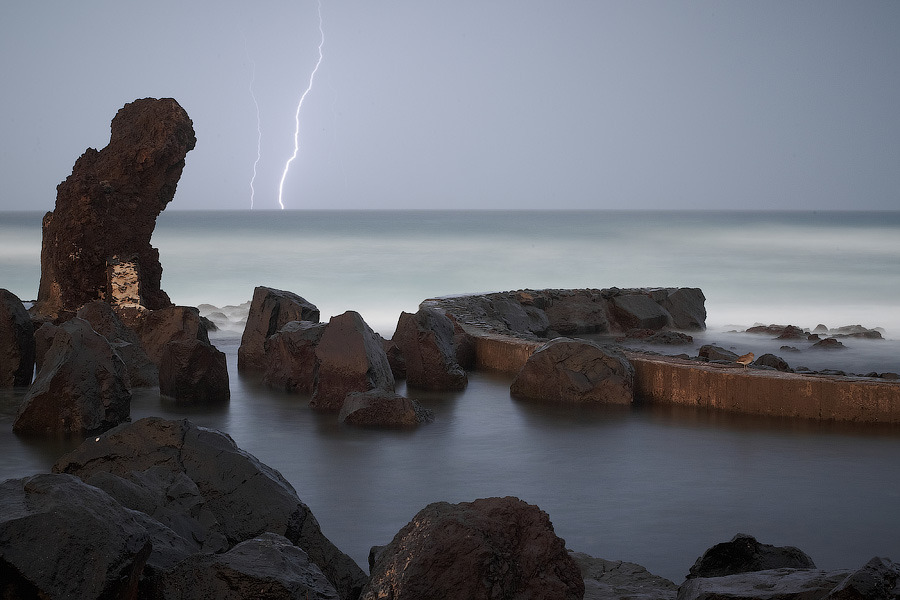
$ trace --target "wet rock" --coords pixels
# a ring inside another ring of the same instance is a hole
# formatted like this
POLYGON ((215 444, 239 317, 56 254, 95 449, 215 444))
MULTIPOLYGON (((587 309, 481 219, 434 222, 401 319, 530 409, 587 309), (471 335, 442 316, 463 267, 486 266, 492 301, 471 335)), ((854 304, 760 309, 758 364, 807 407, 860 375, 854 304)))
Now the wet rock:
POLYGON ((745 534, 737 534, 728 542, 717 544, 706 550, 690 569, 687 578, 706 577, 718 577, 740 573, 784 568, 799 569, 815 569, 815 565, 810 557, 797 548, 789 546, 781 547, 760 543, 752 536, 745 534))
POLYGON ((182 402, 203 403, 212 403, 227 402, 230 398, 230 389, 225 354, 207 342, 196 339, 170 342, 165 346, 159 369, 159 388, 161 394, 182 402))
POLYGON ((157 596, 169 600, 192 600, 200 598, 223 600, 241 600, 249 598, 265 598, 269 600, 323 600, 340 598, 338 593, 316 564, 310 561, 307 554, 284 537, 273 533, 264 533, 259 536, 241 543, 223 554, 199 554, 191 556, 171 571, 163 574, 153 586, 157 596))
POLYGON ((629 404, 633 401, 633 388, 634 370, 630 363, 619 353, 591 342, 558 337, 542 346, 530 356, 512 383, 510 390, 513 397, 560 402, 629 404))
POLYGON ((70 475, 41 474, 21 479, 8 479, 0 485, 0 598, 137 598, 138 582, 152 549, 151 538, 138 516, 126 509, 104 492, 70 475))
POLYGON ((195 146, 196 140, 191 120, 176 100, 145 98, 127 104, 113 117, 109 144, 100 151, 90 148, 76 161, 70 176, 58 186, 55 209, 44 216, 40 284, 37 301, 32 310, 34 314, 56 316, 62 311, 74 311, 92 300, 103 300, 115 305, 144 307, 153 310, 172 304, 160 287, 162 270, 157 250, 149 244, 157 217, 174 196, 185 162, 185 155, 195 146))
POLYGON ((404 358, 401 350, 397 343, 392 339, 388 340, 381 338, 383 348, 387 356, 395 381, 406 379, 406 367, 404 358))
POLYGON ((734 362, 739 357, 736 353, 725 349, 715 345, 708 344, 700 347, 698 352, 698 356, 703 359, 710 361, 716 361, 718 360, 730 362, 734 362))
POLYGON ((648 329, 659 330, 666 326, 672 319, 671 315, 647 294, 624 294, 613 297, 610 306, 610 311, 620 330, 639 329, 648 329))
POLYGON ((283 536, 302 549, 327 577, 343 599, 356 597, 366 577, 353 560, 341 552, 323 535, 315 518, 307 506, 301 502, 292 486, 279 473, 236 446, 229 436, 217 431, 199 427, 186 420, 173 421, 157 418, 146 418, 106 433, 97 440, 90 439, 54 464, 54 471, 73 474, 99 484, 111 480, 103 474, 113 475, 146 490, 145 495, 132 492, 121 494, 125 486, 117 485, 108 491, 125 505, 136 498, 143 502, 137 510, 176 510, 184 513, 177 523, 180 530, 200 532, 200 538, 210 540, 225 539, 229 548, 267 532, 283 536), (160 488, 171 489, 171 493, 158 494, 160 488), (148 501, 161 503, 156 507, 146 505, 148 501), (186 506, 194 506, 193 510, 183 511, 186 506))
POLYGON ((399 395, 395 393, 377 389, 366 392, 354 392, 347 395, 339 414, 339 421, 349 424, 368 427, 409 427, 433 420, 433 415, 414 400, 399 395))
POLYGON ((376 389, 394 392, 394 379, 388 360, 380 340, 359 314, 353 311, 348 311, 330 319, 315 350, 318 366, 316 387, 310 402, 311 407, 321 410, 339 412, 347 395, 352 392, 363 392, 376 389))
POLYGON ((827 600, 895 600, 900 597, 900 566, 886 558, 874 557, 864 566, 850 575, 838 585, 826 596, 827 600))
POLYGON ((454 347, 455 330, 452 321, 442 313, 434 309, 423 308, 414 314, 401 312, 393 339, 398 346, 403 356, 405 366, 407 383, 411 387, 433 390, 460 390, 465 388, 468 382, 467 375, 457 362, 454 347))
POLYGON ((123 323, 113 309, 111 305, 103 301, 92 301, 78 309, 76 316, 85 320, 90 323, 93 329, 105 337, 110 344, 122 358, 126 366, 132 387, 152 387, 158 385, 158 368, 151 360, 144 349, 137 334, 123 323))
POLYGON ((585 586, 584 600, 602 600, 614 598, 627 598, 631 600, 675 600, 678 588, 674 582, 652 574, 641 565, 622 561, 612 561, 592 557, 583 553, 569 553, 580 567, 585 586))
POLYGON ((128 309, 118 309, 117 313, 126 325, 130 327, 136 332, 147 355, 155 365, 161 364, 167 343, 195 340, 199 340, 207 344, 210 343, 207 330, 197 308, 182 306, 172 306, 161 309, 150 311, 136 311, 128 309))
POLYGON ((361 599, 391 598, 395 600, 433 598, 464 598, 471 600, 498 598, 534 598, 581 599, 584 595, 584 582, 578 566, 566 550, 564 541, 556 535, 547 514, 516 497, 482 499, 456 504, 441 502, 428 505, 400 530, 391 542, 376 553, 370 581, 361 595, 361 599))
POLYGON ((129 419, 131 395, 126 368, 121 359, 105 338, 91 328, 89 323, 79 318, 73 318, 58 327, 43 363, 18 412, 13 428, 15 432, 37 434, 72 434, 83 435, 107 430, 129 419))
POLYGON ((549 304, 545 309, 551 329, 563 335, 571 335, 589 333, 599 333, 608 332, 610 328, 609 319, 606 301, 599 293, 593 293, 588 290, 561 290, 549 295, 550 299, 549 304))
MULTIPOLYGON (((544 310, 530 304, 523 306, 518 300, 518 296, 510 298, 500 297, 493 299, 491 303, 494 314, 502 320, 510 331, 521 333, 532 334, 539 337, 543 337, 551 325, 544 310)), ((529 296, 528 299, 531 303, 534 299, 529 296)))
POLYGON ((658 302, 662 308, 668 312, 671 317, 669 326, 678 330, 693 331, 701 331, 705 329, 706 312, 705 307, 705 296, 700 288, 679 288, 672 290, 666 290, 666 296, 658 302))
POLYGON ((811 346, 811 349, 820 350, 840 350, 846 348, 842 342, 834 338, 826 338, 817 342, 811 346))
POLYGON ((34 370, 35 358, 35 349, 34 328, 30 317, 20 299, 14 294, 5 289, 0 289, 0 388, 23 387, 31 383, 34 370))
POLYGON ((814 600, 823 598, 848 575, 850 571, 827 571, 815 569, 801 569, 782 568, 742 573, 727 576, 689 579, 680 586, 676 600, 814 600))
POLYGON ((53 339, 59 327, 53 323, 48 321, 40 325, 34 332, 35 348, 35 361, 36 371, 39 373, 43 366, 45 356, 52 345, 53 339))
POLYGON ((782 372, 790 372, 791 370, 789 364, 781 358, 771 353, 766 353, 756 359, 753 364, 757 366, 763 366, 770 367, 782 372))
POLYGON ((298 295, 291 292, 260 286, 255 288, 241 342, 238 352, 238 371, 261 373, 266 371, 267 361, 265 353, 265 341, 290 321, 304 321, 319 322, 320 314, 318 308, 298 295))
POLYGON ((310 394, 314 392, 318 368, 318 360, 316 356, 316 348, 323 335, 326 325, 309 321, 290 321, 264 342, 264 349, 267 361, 262 382, 269 387, 302 394, 310 394))

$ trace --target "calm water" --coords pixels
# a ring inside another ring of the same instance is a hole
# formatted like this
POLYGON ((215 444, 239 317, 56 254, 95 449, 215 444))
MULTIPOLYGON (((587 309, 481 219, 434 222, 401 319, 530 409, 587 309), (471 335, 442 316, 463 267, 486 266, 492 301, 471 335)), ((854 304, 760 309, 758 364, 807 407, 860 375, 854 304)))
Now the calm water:
MULTIPOLYGON (((435 500, 462 501, 492 495, 516 495, 545 509, 569 547, 605 558, 631 560, 678 582, 701 551, 740 532, 750 533, 767 543, 799 545, 823 568, 857 567, 876 554, 900 559, 900 430, 740 417, 691 410, 549 407, 513 401, 508 395, 509 378, 475 372, 466 391, 458 394, 411 394, 436 413, 436 421, 415 431, 362 431, 339 426, 334 416, 310 412, 303 398, 263 389, 235 374, 239 331, 223 331, 212 340, 229 355, 233 398, 228 406, 205 411, 186 411, 144 391, 134 398, 132 416, 184 417, 228 432, 240 446, 281 471, 315 513, 325 533, 364 568, 369 545, 385 543, 422 507, 435 500)), ((261 284, 295 291, 318 305, 324 317, 357 309, 378 332, 390 337, 400 310, 413 311, 426 296, 522 288, 686 285, 704 288, 710 329, 697 339, 739 348, 770 342, 725 332, 757 322, 882 326, 887 339, 880 342, 847 341, 848 351, 834 355, 783 356, 793 365, 899 372, 900 215, 896 214, 574 213, 313 212, 195 213, 165 212, 153 237, 165 269, 163 287, 177 304, 240 304, 261 284)), ((40 214, 0 213, 0 284, 27 300, 35 297, 39 275, 40 214)), ((0 391, 0 480, 44 470, 67 448, 58 443, 30 443, 10 433, 20 394, 0 391)))

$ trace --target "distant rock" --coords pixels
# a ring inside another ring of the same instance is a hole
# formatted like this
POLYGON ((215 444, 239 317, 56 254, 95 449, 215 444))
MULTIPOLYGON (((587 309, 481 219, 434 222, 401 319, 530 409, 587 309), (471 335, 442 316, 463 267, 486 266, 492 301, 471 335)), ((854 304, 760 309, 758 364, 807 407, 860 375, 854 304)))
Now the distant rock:
POLYGON ((367 427, 410 427, 433 420, 433 415, 416 401, 389 391, 376 389, 365 392, 354 392, 347 395, 339 414, 339 421, 348 424, 367 427))
POLYGON ((564 541, 556 535, 547 513, 514 497, 481 499, 457 504, 438 502, 428 505, 400 530, 389 544, 374 551, 370 579, 360 596, 361 600, 388 598, 395 600, 418 600, 428 598, 464 598, 468 600, 485 600, 497 598, 539 598, 572 600, 584 598, 585 587, 579 567, 566 550, 564 541))
POLYGON ((112 120, 109 144, 100 151, 90 148, 76 161, 70 176, 58 186, 55 209, 44 216, 40 286, 33 314, 54 317, 66 311, 73 312, 90 301, 101 300, 120 306, 138 306, 153 310, 172 305, 160 286, 162 271, 158 251, 149 244, 157 217, 174 196, 185 162, 186 153, 194 148, 196 140, 191 120, 176 100, 145 98, 126 104, 112 120))
POLYGON ((842 342, 834 338, 826 338, 817 342, 811 346, 811 349, 820 350, 840 350, 846 348, 842 342))
POLYGON ((74 318, 57 327, 51 346, 44 359, 42 367, 25 397, 16 417, 13 428, 16 432, 34 434, 69 434, 84 435, 104 431, 128 420, 130 415, 131 390, 125 365, 106 339, 94 330, 86 320, 74 318))
POLYGON ((318 324, 320 316, 318 308, 298 295, 291 292, 260 286, 255 288, 241 342, 238 352, 238 371, 253 373, 265 373, 267 365, 265 350, 265 341, 290 321, 309 321, 318 324))
POLYGON ((680 331, 671 331, 669 330, 659 331, 644 329, 638 329, 627 331, 624 339, 629 339, 640 340, 648 344, 661 345, 689 345, 693 343, 693 337, 680 331))
POLYGON ((756 359, 753 364, 757 366, 765 366, 770 367, 782 372, 790 372, 791 369, 788 363, 782 358, 770 353, 766 353, 756 359))
POLYGON ((736 353, 725 349, 715 345, 708 344, 700 347, 698 354, 699 357, 708 361, 718 361, 735 362, 738 357, 736 353))
POLYGON ((513 396, 519 398, 557 402, 629 404, 633 401, 634 369, 625 357, 618 352, 588 341, 558 338, 543 345, 530 356, 512 383, 510 391, 513 396))
POLYGON ((380 339, 365 322, 359 313, 348 311, 330 319, 315 350, 318 366, 316 387, 309 406, 321 410, 339 412, 348 394, 352 392, 364 392, 375 389, 393 392, 395 383, 391 369, 380 339))
POLYGON ((777 336, 774 339, 806 339, 807 333, 801 328, 794 325, 787 325, 771 324, 769 325, 756 325, 745 330, 746 333, 777 336))
POLYGON ((5 289, 0 289, 0 388, 19 387, 27 386, 31 383, 34 370, 35 358, 35 348, 34 329, 31 319, 22 302, 16 295, 5 289))
POLYGON ((454 346, 455 332, 453 322, 444 314, 434 309, 422 308, 415 314, 401 312, 393 339, 399 348, 404 362, 407 382, 410 387, 432 390, 460 390, 465 388, 468 382, 467 375, 457 362, 454 346))
POLYGON ((745 534, 737 534, 728 542, 717 544, 706 550, 690 569, 687 578, 706 577, 718 577, 740 573, 784 568, 801 569, 816 569, 815 565, 810 557, 797 548, 789 546, 781 547, 759 543, 753 536, 745 534))

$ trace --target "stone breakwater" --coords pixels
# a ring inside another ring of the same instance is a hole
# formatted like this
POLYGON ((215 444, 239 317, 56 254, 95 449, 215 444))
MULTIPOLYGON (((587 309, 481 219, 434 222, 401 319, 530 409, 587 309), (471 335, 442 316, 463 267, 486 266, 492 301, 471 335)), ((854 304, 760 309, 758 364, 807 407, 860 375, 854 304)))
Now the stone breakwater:
MULTIPOLYGON (((684 315, 703 315, 692 320, 694 330, 705 328, 702 292, 693 288, 621 290, 615 288, 608 290, 531 290, 427 299, 420 306, 445 311, 473 341, 476 368, 517 374, 530 356, 553 336, 598 333, 619 334, 651 324, 657 329, 686 329, 684 315), (628 316, 623 306, 637 307, 638 316, 628 316), (632 300, 643 295, 647 300, 632 300)), ((900 382, 862 377, 786 373, 770 370, 744 369, 741 365, 706 362, 635 352, 624 352, 634 369, 634 394, 638 401, 718 409, 757 415, 875 423, 900 423, 900 382)))

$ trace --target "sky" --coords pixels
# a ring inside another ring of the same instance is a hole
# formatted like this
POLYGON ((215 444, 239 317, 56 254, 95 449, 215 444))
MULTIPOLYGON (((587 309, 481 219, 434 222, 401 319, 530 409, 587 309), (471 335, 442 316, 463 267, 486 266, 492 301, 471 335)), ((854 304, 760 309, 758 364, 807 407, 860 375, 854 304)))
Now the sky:
POLYGON ((279 209, 279 182, 284 177, 281 202, 289 209, 518 209, 674 209, 899 210, 900 194, 900 2, 809 0, 716 1, 498 0, 321 0, 323 57, 316 70, 320 36, 317 0, 242 2, 223 0, 124 2, 118 0, 20 0, 0 6, 0 210, 52 210, 58 186, 87 147, 104 148, 113 116, 126 102, 145 97, 174 97, 192 118, 197 137, 170 209, 279 209), (313 72, 312 85, 299 108, 298 155, 283 174, 294 147, 295 113, 313 72), (250 183, 259 151, 253 194, 250 183))

